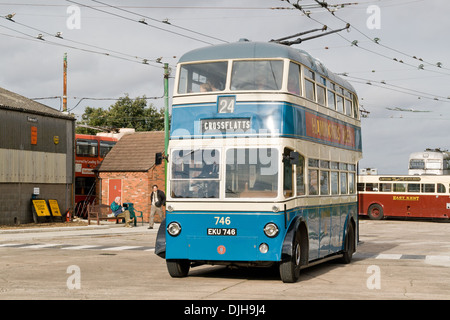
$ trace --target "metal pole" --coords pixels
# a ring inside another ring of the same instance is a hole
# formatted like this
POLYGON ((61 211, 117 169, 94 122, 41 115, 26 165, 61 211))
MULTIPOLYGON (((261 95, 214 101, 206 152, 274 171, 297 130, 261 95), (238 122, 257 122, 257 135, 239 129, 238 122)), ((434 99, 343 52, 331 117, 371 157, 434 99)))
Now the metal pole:
POLYGON ((67 112, 67 53, 64 53, 63 68, 63 112, 67 112))
POLYGON ((164 63, 164 96, 165 106, 164 119, 165 141, 165 147, 164 151, 165 157, 164 157, 165 179, 165 192, 167 195, 167 165, 168 163, 167 158, 168 154, 169 132, 169 96, 168 91, 169 68, 168 63, 164 63))

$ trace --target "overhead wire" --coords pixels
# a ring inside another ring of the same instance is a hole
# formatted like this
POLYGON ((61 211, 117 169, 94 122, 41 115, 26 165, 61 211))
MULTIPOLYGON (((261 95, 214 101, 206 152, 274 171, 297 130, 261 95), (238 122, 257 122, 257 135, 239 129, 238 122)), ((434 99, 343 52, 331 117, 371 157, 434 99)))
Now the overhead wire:
MULTIPOLYGON (((348 39, 341 34, 337 33, 337 35, 353 46, 360 49, 371 53, 377 55, 381 57, 413 68, 417 70, 421 70, 429 72, 437 73, 439 74, 450 75, 450 73, 443 72, 435 70, 425 69, 423 65, 419 65, 419 66, 408 63, 403 61, 403 60, 391 57, 379 52, 361 46, 357 40, 352 41, 348 39)), ((325 24, 316 19, 312 17, 310 12, 305 11, 302 6, 298 5, 298 0, 296 4, 291 3, 290 0, 280 0, 285 1, 292 5, 295 8, 299 10, 304 14, 310 19, 323 26, 327 26, 325 24)), ((351 28, 356 30, 356 28, 351 24, 351 28)), ((374 40, 367 36, 365 36, 373 42, 374 40)), ((328 11, 334 16, 335 16, 334 12, 328 11)), ((328 27, 330 30, 334 30, 332 28, 328 27)), ((319 1, 320 5, 323 3, 319 1)), ((347 23, 349 23, 345 21, 341 20, 347 23)))
POLYGON ((112 8, 138 16, 144 18, 160 23, 172 26, 173 27, 186 31, 202 36, 212 39, 220 41, 226 43, 228 43, 228 41, 212 36, 193 30, 183 27, 174 24, 166 20, 162 21, 142 14, 133 12, 129 10, 124 9, 120 7, 111 5, 97 0, 90 0, 92 1, 112 8))
MULTIPOLYGON (((68 112, 72 111, 76 108, 77 108, 80 103, 84 100, 89 100, 102 101, 109 100, 118 101, 124 98, 96 98, 82 97, 84 98, 80 98, 80 99, 76 105, 68 110, 68 112)), ((159 97, 138 97, 133 100, 141 99, 148 100, 155 100, 164 98, 164 95, 163 95, 159 97)), ((75 96, 74 99, 77 99, 75 96)))
MULTIPOLYGON (((4 33, 0 33, 0 35, 22 39, 37 41, 37 42, 79 50, 91 53, 99 54, 142 64, 146 64, 153 67, 162 68, 162 65, 155 65, 148 63, 154 60, 154 61, 159 63, 161 58, 155 59, 147 59, 113 50, 107 49, 97 46, 69 39, 63 38, 59 32, 54 34, 23 23, 18 22, 12 19, 12 15, 8 16, 0 16, 2 18, 18 25, 31 29, 40 33, 37 37, 28 33, 12 28, 0 24, 0 27, 20 34, 26 37, 20 37, 4 33), (44 39, 43 35, 45 35, 72 42, 85 46, 103 50, 107 52, 102 52, 98 51, 55 42, 44 39)), ((120 98, 96 98, 82 97, 76 105, 68 110, 69 112, 73 110, 84 100, 120 100, 120 98)), ((63 97, 57 96, 52 97, 34 98, 34 100, 55 99, 60 99, 63 97)), ((165 96, 159 97, 143 97, 143 99, 160 99, 165 96)))
MULTIPOLYGON (((123 97, 117 98, 104 98, 84 97, 80 97, 82 98, 76 97, 69 97, 66 99, 79 99, 79 100, 75 106, 67 110, 69 112, 73 111, 76 107, 77 108, 80 103, 85 100, 100 101, 118 101, 122 99, 123 99, 123 97)), ((52 96, 48 97, 42 97, 30 98, 30 100, 44 100, 59 99, 62 103, 62 96, 52 96)), ((142 96, 144 97, 138 97, 134 99, 130 99, 133 100, 139 100, 137 99, 146 100, 156 100, 164 98, 164 95, 161 96, 149 97, 142 96)))
POLYGON ((143 25, 153 28, 180 36, 207 44, 213 45, 213 43, 206 41, 187 35, 177 32, 163 28, 146 23, 148 22, 136 20, 128 17, 111 12, 100 9, 93 6, 88 5, 84 4, 71 0, 65 0, 68 2, 72 3, 97 11, 117 17, 130 21, 142 24, 143 25))
MULTIPOLYGON (((433 63, 427 61, 414 55, 409 54, 389 46, 383 44, 379 38, 371 38, 371 37, 367 35, 356 27, 352 25, 352 28, 362 35, 364 37, 371 41, 371 42, 376 44, 382 47, 392 51, 403 55, 427 64, 427 65, 443 69, 450 70, 450 68, 444 68, 441 62, 433 63)), ((322 2, 318 0, 313 0, 319 5, 320 5, 324 8, 334 17, 342 22, 347 23, 349 23, 347 21, 343 19, 336 15, 336 11, 332 11, 329 9, 330 5, 326 2, 322 2)), ((342 4, 343 7, 346 4, 342 4)))
POLYGON ((449 103, 450 103, 450 96, 446 97, 441 95, 435 95, 430 93, 404 87, 392 84, 387 83, 384 81, 377 81, 358 77, 354 77, 347 75, 349 74, 337 74, 343 76, 349 79, 350 82, 354 82, 363 84, 370 85, 386 89, 403 93, 415 96, 422 98, 449 103))
POLYGON ((0 16, 2 18, 15 24, 31 29, 41 33, 37 36, 31 35, 27 33, 8 27, 1 25, 0 26, 11 31, 19 33, 28 37, 44 41, 49 44, 60 46, 82 51, 109 56, 120 59, 149 65, 149 66, 161 68, 161 65, 154 65, 147 63, 153 61, 157 62, 157 59, 147 59, 113 50, 104 48, 97 46, 65 38, 58 32, 54 34, 48 32, 25 24, 12 19, 5 16, 0 16), (44 39, 43 34, 47 35, 51 37, 86 46, 102 50, 106 51, 104 52, 98 51, 59 43, 50 41, 48 39, 44 39))
MULTIPOLYGON (((406 94, 415 96, 421 99, 426 99, 448 103, 450 103, 450 97, 440 96, 442 95, 436 95, 391 84, 388 84, 384 81, 377 81, 365 79, 350 76, 345 73, 343 75, 354 80, 349 81, 374 86, 381 88, 406 94)), ((446 68, 443 68, 441 63, 434 64, 405 53, 399 50, 380 44, 378 38, 373 39, 357 28, 352 26, 359 33, 372 42, 383 47, 395 52, 426 63, 430 66, 450 70, 446 68)), ((349 22, 336 16, 335 12, 330 10, 326 2, 321 2, 317 0, 313 0, 318 4, 324 7, 332 16, 345 23, 349 24, 349 22)), ((434 70, 424 69, 422 64, 417 69, 446 75, 450 75, 450 74, 443 72, 439 72, 434 70)), ((353 41, 352 44, 364 50, 375 53, 375 52, 366 48, 360 47, 353 41)), ((393 60, 413 67, 413 65, 394 58, 393 60)), ((381 53, 376 53, 376 54, 389 58, 381 53)), ((347 41, 350 41, 339 34, 337 34, 347 41)), ((314 19, 313 20, 319 23, 321 23, 314 19)))

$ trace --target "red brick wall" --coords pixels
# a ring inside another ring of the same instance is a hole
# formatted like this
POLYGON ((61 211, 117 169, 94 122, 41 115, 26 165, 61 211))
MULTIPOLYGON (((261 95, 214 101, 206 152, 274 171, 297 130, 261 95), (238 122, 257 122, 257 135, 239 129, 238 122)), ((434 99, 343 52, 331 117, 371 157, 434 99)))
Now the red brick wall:
MULTIPOLYGON (((109 179, 122 179, 122 202, 132 202, 135 209, 144 212, 144 221, 148 223, 148 219, 150 211, 150 195, 153 185, 157 184, 159 188, 164 191, 165 187, 165 183, 164 164, 155 166, 146 172, 100 172, 98 182, 98 186, 101 191, 99 201, 100 203, 110 205, 114 199, 109 199, 109 179)), ((159 216, 155 216, 155 222, 160 222, 159 216)))

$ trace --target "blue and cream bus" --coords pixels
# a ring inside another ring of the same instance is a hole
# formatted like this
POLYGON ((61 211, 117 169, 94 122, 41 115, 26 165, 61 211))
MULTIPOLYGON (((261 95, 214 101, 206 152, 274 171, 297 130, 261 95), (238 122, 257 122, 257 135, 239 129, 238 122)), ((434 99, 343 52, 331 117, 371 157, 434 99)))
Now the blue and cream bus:
POLYGON ((166 219, 158 232, 156 254, 166 259, 168 270, 172 277, 187 277, 190 268, 202 264, 238 266, 267 266, 278 265, 283 282, 296 282, 301 269, 332 258, 340 258, 348 264, 356 249, 357 225, 356 166, 362 155, 360 123, 357 96, 351 85, 325 68, 322 63, 303 51, 279 44, 241 41, 236 43, 206 47, 188 52, 180 58, 175 79, 169 147, 166 219))

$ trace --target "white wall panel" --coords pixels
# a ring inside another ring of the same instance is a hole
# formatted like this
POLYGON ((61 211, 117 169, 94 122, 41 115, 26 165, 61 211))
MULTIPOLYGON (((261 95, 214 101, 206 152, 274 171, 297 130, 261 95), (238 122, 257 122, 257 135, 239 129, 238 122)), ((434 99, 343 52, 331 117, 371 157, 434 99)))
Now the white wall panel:
POLYGON ((0 149, 0 183, 4 182, 15 183, 66 183, 66 172, 67 158, 66 154, 40 152, 23 150, 7 149, 0 149))

